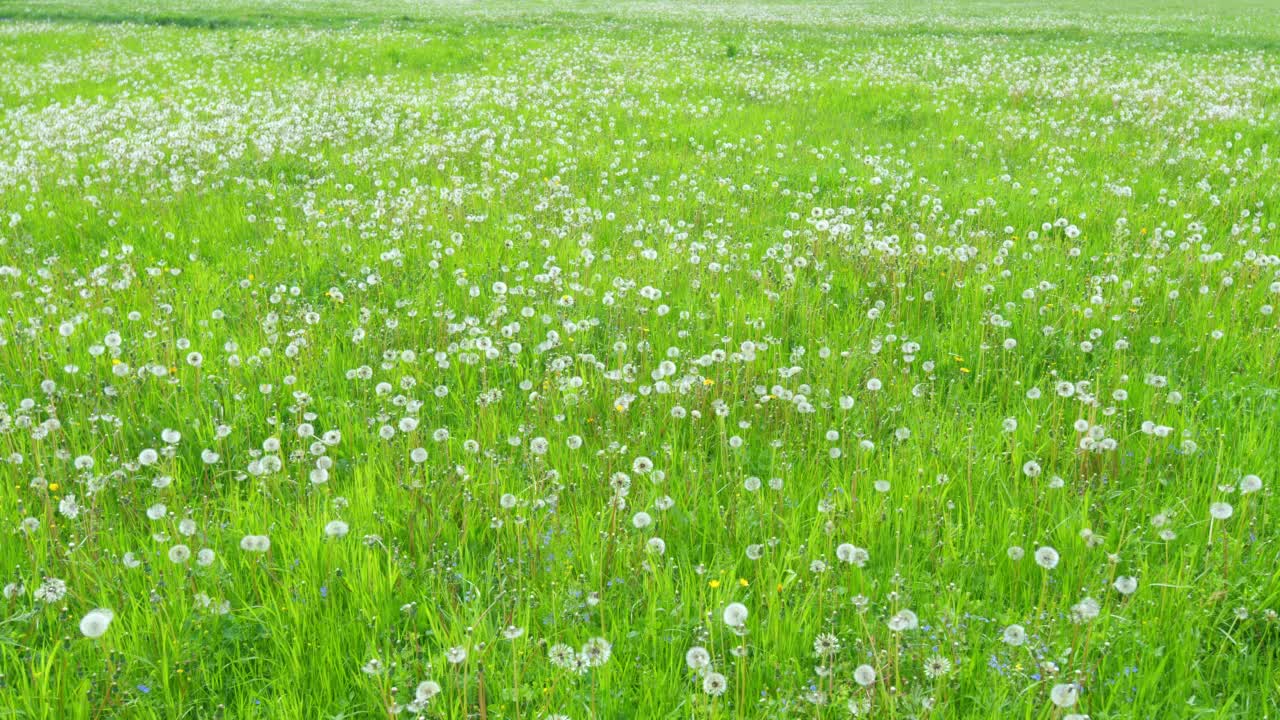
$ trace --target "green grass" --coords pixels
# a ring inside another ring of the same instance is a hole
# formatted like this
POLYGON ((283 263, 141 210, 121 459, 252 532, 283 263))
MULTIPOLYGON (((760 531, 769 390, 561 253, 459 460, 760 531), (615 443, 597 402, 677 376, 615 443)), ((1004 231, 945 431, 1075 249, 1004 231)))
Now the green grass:
POLYGON ((1280 4, 1263 2, 602 3, 48 1, 0 2, 0 518, 0 717, 7 718, 594 718, 1026 718, 1273 718, 1280 709, 1280 587, 1275 466, 1280 453, 1280 258, 1274 205, 1280 197, 1280 4), (595 637, 611 644, 608 661, 577 671, 551 662, 563 643, 579 653, 595 637), (705 647, 726 691, 710 696, 685 654, 705 647), (97 607, 114 613, 105 635, 86 638, 80 620, 97 607), (723 611, 735 601, 749 610, 742 635, 726 625, 723 611), (888 620, 911 609, 920 627, 895 633, 888 620), (847 542, 870 554, 863 567, 841 560, 847 542), (267 553, 241 550, 243 537, 268 535, 267 553), (65 596, 36 593, 47 577, 66 582, 65 596), (1033 559, 1047 545, 1061 557, 1051 570, 1033 559), (442 692, 409 707, 426 679, 442 692), (1014 623, 1027 631, 1020 647, 1002 640, 1014 623), (1054 705, 1074 682, 1078 698, 1069 709, 1054 705), (1211 504, 1230 503, 1231 517, 1211 520, 1211 504))

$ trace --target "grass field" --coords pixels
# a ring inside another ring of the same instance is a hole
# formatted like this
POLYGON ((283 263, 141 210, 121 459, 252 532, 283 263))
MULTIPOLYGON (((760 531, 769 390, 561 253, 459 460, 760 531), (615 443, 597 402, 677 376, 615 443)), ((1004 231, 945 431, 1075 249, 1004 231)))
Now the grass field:
POLYGON ((1280 2, 628 2, 1 0, 0 13, 0 718, 644 720, 780 718, 1280 718, 1280 315, 1280 2))

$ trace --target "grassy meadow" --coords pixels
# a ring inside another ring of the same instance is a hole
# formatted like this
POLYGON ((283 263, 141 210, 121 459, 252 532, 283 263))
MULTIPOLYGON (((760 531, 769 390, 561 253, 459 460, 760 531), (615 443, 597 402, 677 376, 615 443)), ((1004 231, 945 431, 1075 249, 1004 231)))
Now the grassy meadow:
POLYGON ((1 0, 0 21, 0 719, 571 720, 1280 718, 1280 228, 1280 1, 830 2, 419 2, 407 0, 1 0))

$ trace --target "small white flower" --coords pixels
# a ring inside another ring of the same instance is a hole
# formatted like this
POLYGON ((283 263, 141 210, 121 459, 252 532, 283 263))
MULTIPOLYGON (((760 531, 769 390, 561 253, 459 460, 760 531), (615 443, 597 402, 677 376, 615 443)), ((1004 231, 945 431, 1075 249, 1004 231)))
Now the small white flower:
POLYGON ((902 632, 908 630, 913 630, 917 628, 919 624, 918 618, 915 613, 907 609, 902 609, 888 620, 888 627, 895 632, 902 632))
POLYGON ((83 617, 79 624, 80 630, 84 636, 93 639, 98 638, 105 634, 114 617, 113 611, 100 608, 92 610, 83 617))
POLYGON ((1072 683, 1055 685, 1051 690, 1050 697, 1053 704, 1061 708, 1066 708, 1074 706, 1078 699, 1078 686, 1072 683))
POLYGON ((415 701, 424 704, 428 702, 443 690, 437 681, 427 680, 420 683, 415 690, 415 701))
POLYGON ((1012 624, 1006 627, 1002 635, 1002 640, 1007 644, 1015 647, 1023 645, 1026 639, 1026 633, 1024 627, 1018 624, 1012 624))
POLYGON ((840 544, 836 549, 836 555, 839 560, 846 563, 854 565, 860 568, 865 566, 869 559, 869 554, 867 550, 855 546, 849 543, 840 544))
POLYGON ((170 561, 176 564, 181 564, 185 563, 190 559, 191 553, 190 548, 184 544, 178 544, 171 547, 168 552, 168 557, 170 561))
POLYGON ((700 646, 694 646, 687 651, 685 658, 687 666, 691 669, 696 671, 701 670, 710 666, 711 657, 708 651, 704 648, 700 646))
POLYGON ((741 628, 745 623, 748 617, 748 610, 744 604, 734 602, 728 605, 723 612, 723 619, 726 625, 732 628, 741 628))
POLYGON ((1043 568, 1051 570, 1055 568, 1059 563, 1060 558, 1059 554, 1054 548, 1046 546, 1042 546, 1035 551, 1034 555, 1036 563, 1043 568))

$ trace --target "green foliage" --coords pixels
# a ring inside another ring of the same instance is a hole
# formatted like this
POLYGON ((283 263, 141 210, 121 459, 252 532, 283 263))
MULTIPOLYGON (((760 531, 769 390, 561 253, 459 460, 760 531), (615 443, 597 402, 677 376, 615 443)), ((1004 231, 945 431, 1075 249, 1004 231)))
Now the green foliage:
POLYGON ((1280 710, 1280 598, 1274 485, 1280 423, 1277 124, 1280 120, 1280 9, 1270 2, 744 2, 694 3, 147 0, 29 0, 0 4, 0 519, 0 718, 92 718, 466 718, 889 718, 1270 717, 1280 710), (723 619, 730 602, 748 608, 742 635, 723 619), (97 607, 111 611, 105 630, 81 622, 97 607), (710 667, 689 668, 691 647, 707 649, 710 667), (1010 625, 1026 628, 1024 645, 1003 640, 1010 625), (1042 547, 1058 552, 1052 569, 1036 564, 1042 547))

